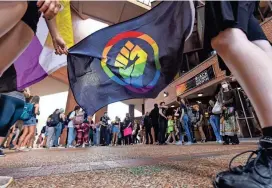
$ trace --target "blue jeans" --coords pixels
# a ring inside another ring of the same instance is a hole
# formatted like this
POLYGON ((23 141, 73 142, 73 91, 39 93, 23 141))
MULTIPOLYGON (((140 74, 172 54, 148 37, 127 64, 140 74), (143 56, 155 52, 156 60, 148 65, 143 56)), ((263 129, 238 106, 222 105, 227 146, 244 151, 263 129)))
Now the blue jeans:
POLYGON ((97 143, 96 133, 93 133, 93 140, 92 145, 96 145, 97 143))
POLYGON ((218 115, 211 115, 210 119, 209 121, 213 129, 214 133, 216 137, 216 141, 218 141, 222 140, 220 134, 220 119, 218 115))
POLYGON ((100 128, 96 128, 96 145, 100 145, 100 128))
POLYGON ((75 128, 73 127, 68 127, 69 130, 68 135, 68 146, 71 146, 72 145, 74 140, 75 140, 76 133, 75 132, 75 128))
POLYGON ((182 120, 186 135, 187 135, 188 141, 188 142, 192 142, 192 138, 189 125, 189 118, 187 114, 184 115, 182 120))
POLYGON ((56 146, 58 146, 59 137, 60 137, 62 129, 62 123, 61 122, 59 123, 58 124, 55 128, 55 136, 53 145, 56 146))
POLYGON ((183 134, 182 130, 183 132, 182 123, 180 121, 179 124, 180 122, 179 131, 180 140, 182 143, 183 139, 183 135, 182 132, 183 134))

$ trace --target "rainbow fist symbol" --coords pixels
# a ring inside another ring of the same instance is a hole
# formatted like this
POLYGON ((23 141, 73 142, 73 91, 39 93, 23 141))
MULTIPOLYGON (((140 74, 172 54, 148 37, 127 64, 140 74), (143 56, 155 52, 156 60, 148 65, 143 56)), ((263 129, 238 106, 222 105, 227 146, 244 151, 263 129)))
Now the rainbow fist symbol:
POLYGON ((128 41, 125 45, 120 51, 116 58, 114 66, 119 69, 119 74, 123 77, 125 82, 128 84, 132 85, 135 87, 142 87, 142 76, 144 73, 145 68, 147 61, 148 54, 139 46, 138 45, 134 45, 132 42, 128 41))

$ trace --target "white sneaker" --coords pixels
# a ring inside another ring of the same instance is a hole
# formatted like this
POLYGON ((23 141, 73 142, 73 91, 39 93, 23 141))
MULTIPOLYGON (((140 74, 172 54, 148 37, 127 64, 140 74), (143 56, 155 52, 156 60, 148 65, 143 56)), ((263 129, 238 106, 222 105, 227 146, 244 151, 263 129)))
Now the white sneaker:
POLYGON ((59 148, 65 148, 65 147, 61 145, 59 146, 57 147, 59 148))
POLYGON ((180 141, 176 142, 176 145, 182 145, 182 143, 183 142, 180 141))
POLYGON ((0 176, 0 186, 1 188, 5 188, 9 186, 13 181, 13 177, 5 176, 0 176))
POLYGON ((23 151, 30 151, 28 148, 24 147, 20 147, 20 149, 18 150, 23 151))
POLYGON ((186 143, 184 144, 186 145, 192 145, 192 142, 188 142, 186 143))
POLYGON ((221 144, 223 144, 223 142, 224 141, 220 140, 216 143, 221 144))
POLYGON ((83 143, 82 148, 85 148, 85 143, 83 143))

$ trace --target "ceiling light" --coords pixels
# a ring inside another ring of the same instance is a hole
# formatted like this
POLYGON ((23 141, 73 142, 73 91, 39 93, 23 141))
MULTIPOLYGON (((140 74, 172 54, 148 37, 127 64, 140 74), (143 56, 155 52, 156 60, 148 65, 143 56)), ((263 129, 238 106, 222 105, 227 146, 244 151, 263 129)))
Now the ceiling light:
POLYGON ((168 92, 164 92, 164 97, 167 97, 168 96, 168 92))
POLYGON ((170 106, 173 108, 176 106, 174 105, 170 106))
POLYGON ((199 101, 195 101, 199 104, 203 103, 200 101, 199 101))
POLYGON ((200 93, 199 92, 198 97, 202 97, 203 95, 204 94, 200 93))
POLYGON ((241 90, 241 87, 236 88, 239 90, 241 90))

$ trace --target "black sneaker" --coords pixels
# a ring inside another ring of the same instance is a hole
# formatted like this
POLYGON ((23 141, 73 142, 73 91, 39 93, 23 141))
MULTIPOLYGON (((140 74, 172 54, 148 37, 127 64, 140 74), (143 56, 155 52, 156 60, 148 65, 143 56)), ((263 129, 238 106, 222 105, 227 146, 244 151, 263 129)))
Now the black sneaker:
POLYGON ((5 157, 5 153, 4 155, 3 150, 0 149, 0 157, 5 157))
POLYGON ((260 148, 256 151, 247 151, 240 154, 234 157, 231 161, 229 165, 229 171, 218 173, 214 182, 214 187, 219 188, 272 188, 272 137, 265 137, 260 139, 260 148), (231 168, 231 164, 235 158, 236 158, 248 152, 252 152, 249 157, 245 166, 240 166, 231 168), (258 156, 255 158, 251 158, 254 154, 258 156))

